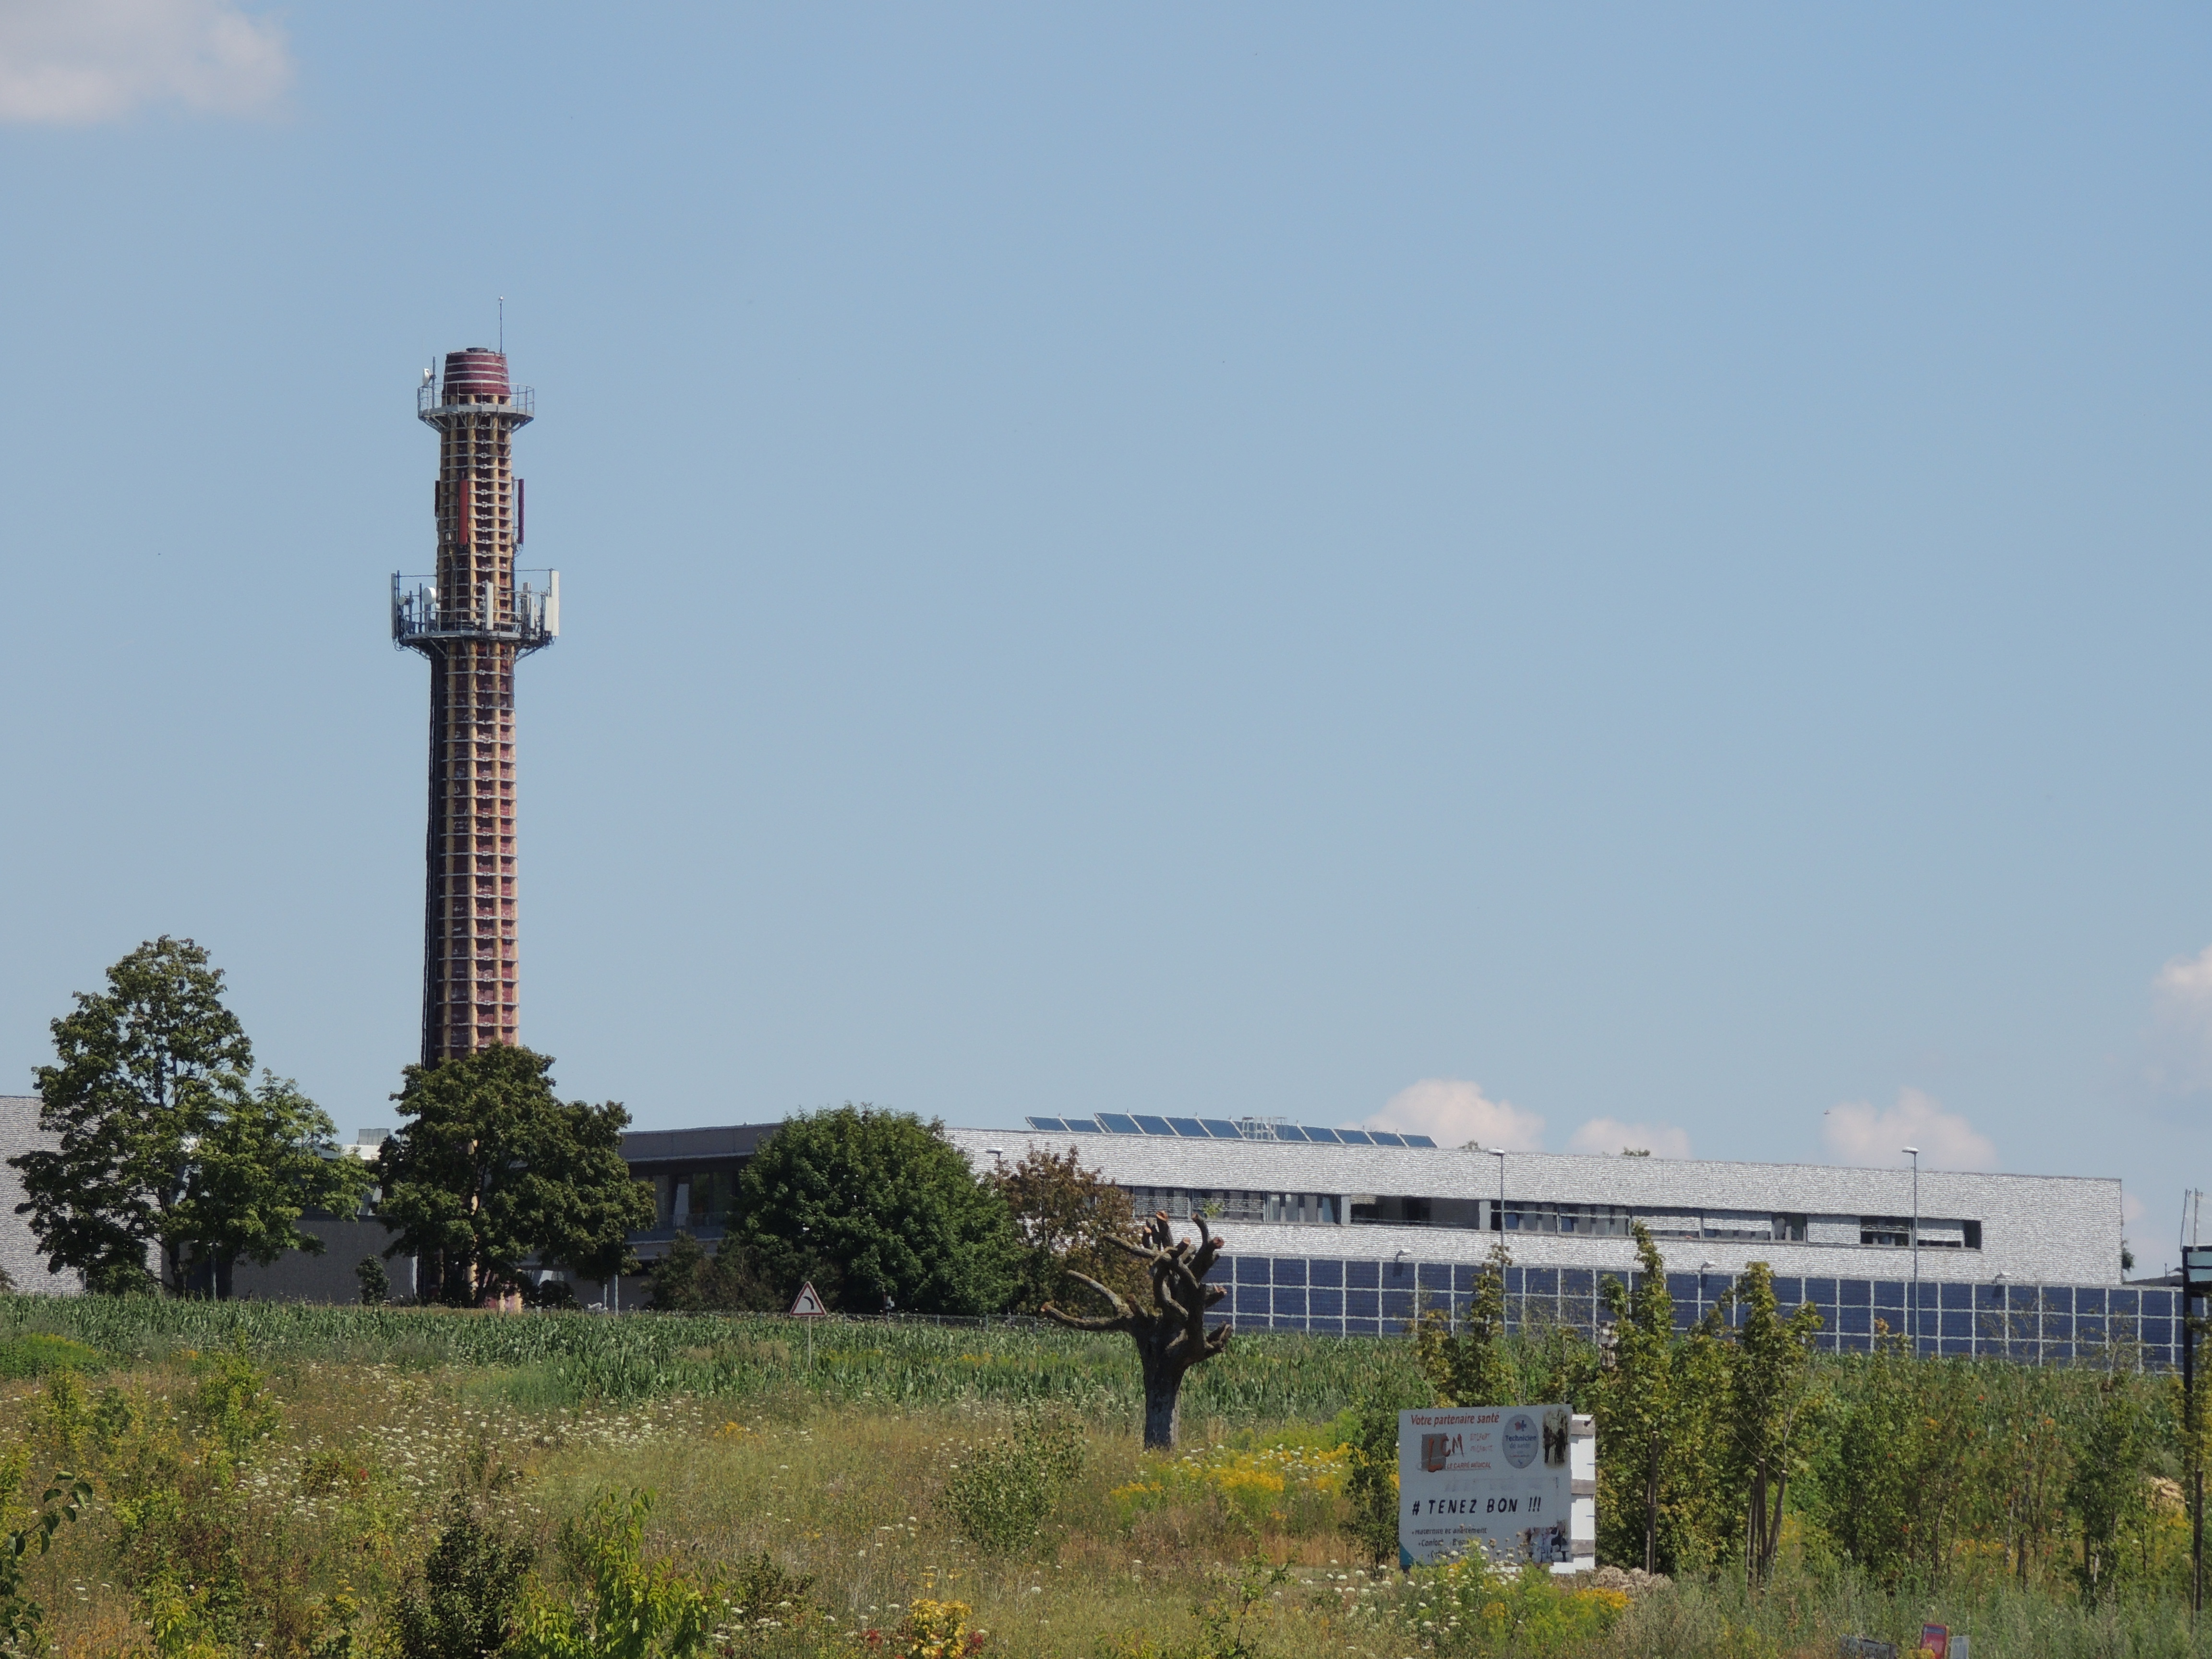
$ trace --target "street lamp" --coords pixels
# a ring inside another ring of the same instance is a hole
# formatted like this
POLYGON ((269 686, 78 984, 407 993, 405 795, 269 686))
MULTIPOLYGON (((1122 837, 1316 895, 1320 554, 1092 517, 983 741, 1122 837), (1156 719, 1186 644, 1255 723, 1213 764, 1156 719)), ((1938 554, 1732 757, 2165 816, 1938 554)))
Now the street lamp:
POLYGON ((1922 1323, 1919 1297, 1918 1221, 1919 1212, 1917 1178, 1917 1160, 1920 1150, 1912 1146, 1900 1149, 1912 1158, 1912 1214, 1909 1238, 1911 1252, 1911 1352, 1917 1357, 1922 1323))
POLYGON ((1485 1150, 1498 1160, 1498 1165, 1499 1183, 1495 1228, 1501 1235, 1504 1230, 1505 1164, 1506 1150, 1502 1148, 1489 1148, 1485 1150))

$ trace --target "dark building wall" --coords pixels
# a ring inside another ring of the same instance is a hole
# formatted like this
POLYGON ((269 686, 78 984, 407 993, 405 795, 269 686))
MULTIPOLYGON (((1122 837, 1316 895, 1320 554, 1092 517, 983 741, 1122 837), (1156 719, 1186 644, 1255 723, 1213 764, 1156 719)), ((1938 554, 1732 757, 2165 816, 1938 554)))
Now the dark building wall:
MULTIPOLYGON (((233 1276, 233 1297, 243 1300, 355 1304, 360 1299, 356 1267, 365 1256, 380 1255, 391 1242, 391 1234, 376 1220, 309 1215, 301 1220, 301 1230, 323 1240, 326 1248, 320 1255, 289 1251, 266 1267, 248 1262, 238 1263, 233 1276)), ((386 1263, 393 1301, 411 1300, 414 1262, 404 1255, 386 1263)))

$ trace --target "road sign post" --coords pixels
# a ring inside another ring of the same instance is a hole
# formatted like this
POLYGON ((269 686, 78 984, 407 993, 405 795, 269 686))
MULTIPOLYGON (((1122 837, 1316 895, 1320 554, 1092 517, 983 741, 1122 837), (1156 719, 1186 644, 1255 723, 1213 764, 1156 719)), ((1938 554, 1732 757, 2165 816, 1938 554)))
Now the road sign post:
POLYGON ((807 1368, 811 1378, 814 1360, 813 1321, 828 1316, 828 1311, 811 1283, 804 1283, 789 1312, 789 1316, 806 1321, 807 1343, 807 1368))

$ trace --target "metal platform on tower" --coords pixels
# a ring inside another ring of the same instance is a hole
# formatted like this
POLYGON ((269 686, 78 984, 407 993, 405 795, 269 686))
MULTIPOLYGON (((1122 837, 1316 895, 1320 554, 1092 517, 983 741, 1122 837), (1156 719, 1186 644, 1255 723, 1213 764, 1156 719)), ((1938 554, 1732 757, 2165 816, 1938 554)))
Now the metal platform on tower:
POLYGON ((559 572, 550 569, 514 571, 512 593, 503 599, 498 583, 485 581, 442 602, 436 574, 393 574, 391 612, 392 636, 398 645, 417 647, 434 641, 481 641, 514 644, 520 655, 549 646, 559 633, 559 572))

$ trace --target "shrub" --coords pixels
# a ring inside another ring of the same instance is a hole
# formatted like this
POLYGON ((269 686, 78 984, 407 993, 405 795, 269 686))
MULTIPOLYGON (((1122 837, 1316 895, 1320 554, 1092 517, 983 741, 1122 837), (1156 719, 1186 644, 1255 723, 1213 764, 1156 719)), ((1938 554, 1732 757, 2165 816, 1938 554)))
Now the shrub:
POLYGON ((973 1612, 968 1603, 919 1599, 912 1604, 890 1650, 899 1659, 963 1659, 980 1651, 985 1644, 988 1632, 968 1626, 973 1612))
POLYGON ((359 1300, 363 1306, 380 1306, 388 1299, 390 1289, 389 1275, 382 1259, 374 1255, 362 1258, 355 1270, 359 1289, 359 1300))
POLYGON ((803 1626, 816 1610, 809 1593, 815 1580, 814 1575, 788 1573, 764 1550, 738 1566, 737 1577, 723 1600, 728 1622, 714 1634, 726 1652, 756 1651, 775 1632, 803 1626))
POLYGON ((1063 1418, 1031 1417, 1000 1439, 965 1448, 945 1484, 939 1502, 970 1541, 986 1551, 1006 1553, 1033 1540, 1062 1490, 1082 1471, 1086 1451, 1080 1431, 1063 1418))
POLYGON ((465 1498, 450 1500, 448 1517, 423 1568, 421 1583, 403 1593, 394 1611, 400 1659, 487 1659, 504 1650, 514 1634, 516 1612, 534 1553, 527 1544, 509 1540, 477 1517, 465 1498))
POLYGON ((98 1371, 105 1367, 104 1357, 95 1349, 64 1337, 37 1333, 27 1333, 0 1342, 0 1378, 15 1379, 38 1377, 63 1368, 80 1371, 98 1371))
POLYGON ((1247 1564, 1236 1573, 1218 1575, 1215 1595, 1194 1607, 1200 1627, 1199 1638, 1190 1651, 1192 1659, 1258 1659, 1261 1650, 1257 1637, 1250 1628, 1253 1612, 1276 1587, 1290 1581, 1288 1567, 1257 1561, 1247 1564))
POLYGON ((1491 1568, 1477 1555, 1412 1571, 1388 1604, 1390 1613, 1408 1634, 1443 1655, 1514 1654, 1517 1659, 1566 1659, 1595 1650, 1629 1603, 1627 1595, 1613 1589, 1571 1588, 1539 1565, 1512 1571, 1491 1568))
POLYGON ((594 1503, 584 1518, 562 1528, 563 1552, 583 1586, 578 1604, 542 1603, 529 1614, 515 1646, 524 1659, 687 1659, 708 1644, 713 1623, 708 1593, 686 1582, 665 1562, 647 1565, 642 1559, 643 1520, 652 1504, 649 1494, 636 1492, 625 1497, 609 1493, 594 1503))
POLYGON ((1383 1377, 1363 1394, 1360 1402, 1344 1414, 1348 1467, 1344 1489, 1350 1505, 1344 1528, 1372 1562, 1396 1561, 1400 1549, 1398 1509, 1398 1439, 1400 1412, 1431 1403, 1427 1387, 1401 1376, 1383 1377))

